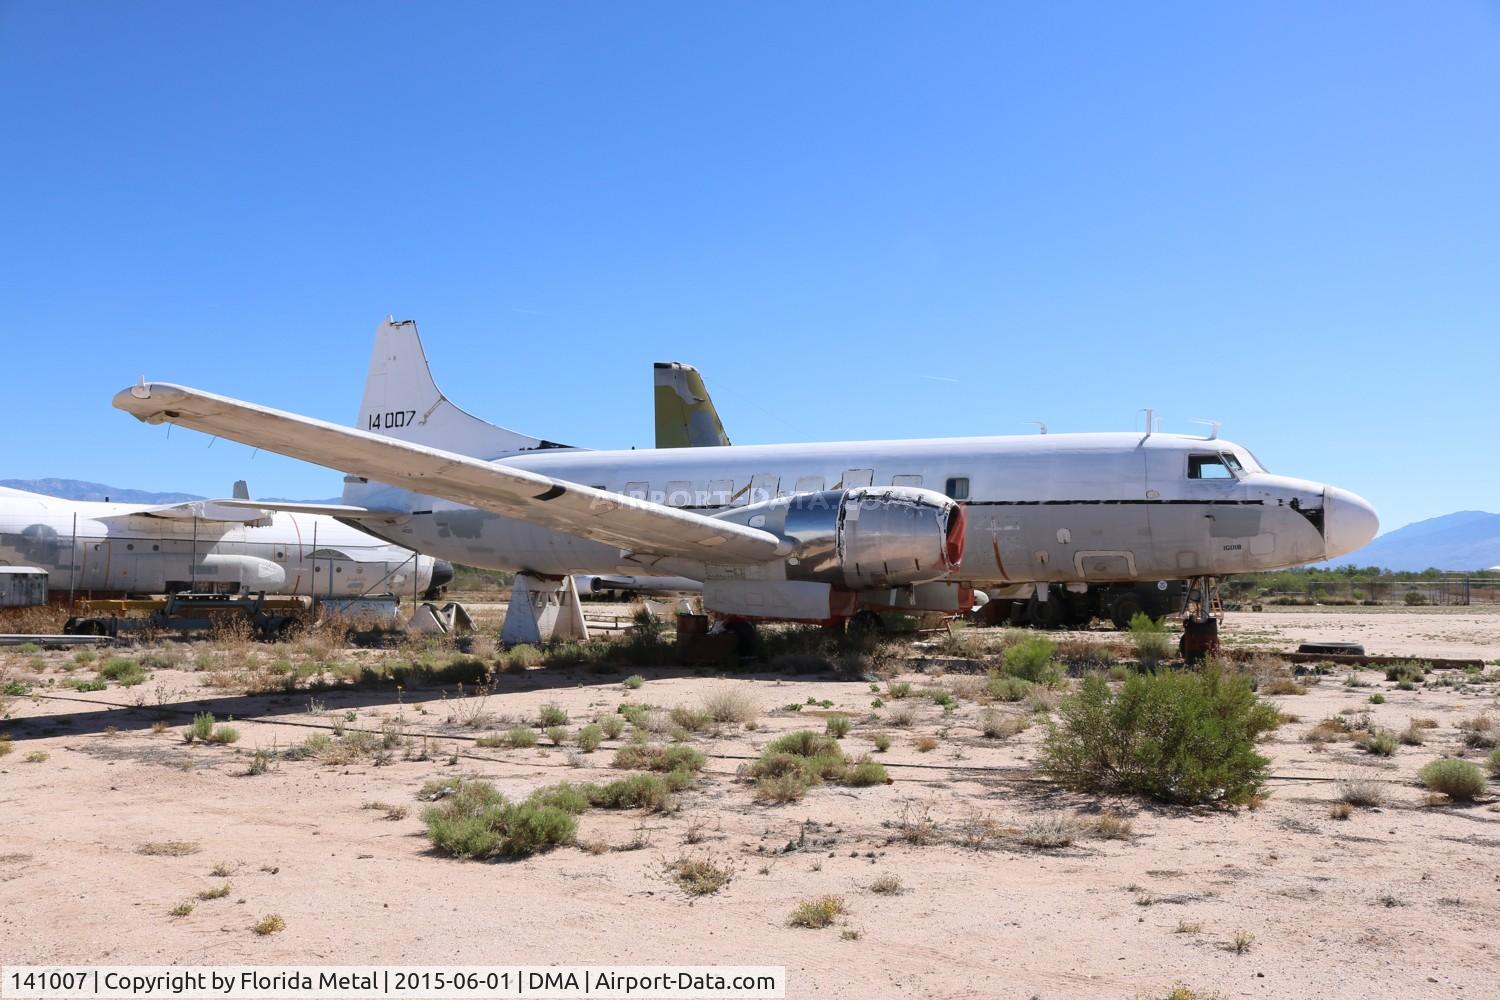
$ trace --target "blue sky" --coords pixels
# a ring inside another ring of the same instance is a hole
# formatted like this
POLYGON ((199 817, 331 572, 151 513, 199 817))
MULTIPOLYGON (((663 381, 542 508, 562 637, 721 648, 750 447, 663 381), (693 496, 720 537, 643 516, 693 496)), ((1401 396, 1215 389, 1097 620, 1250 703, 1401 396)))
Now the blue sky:
POLYGON ((591 447, 649 445, 651 361, 697 363, 736 442, 1015 433, 1044 418, 1054 431, 1129 429, 1154 405, 1168 430, 1192 431, 1191 417, 1214 417, 1276 471, 1334 482, 1370 497, 1388 528, 1461 508, 1500 510, 1500 119, 1500 5, 1455 3, 668 4, 0 3, 0 324, 9 422, 0 478, 64 477, 218 495, 243 476, 260 495, 336 495, 338 474, 181 430, 149 429, 109 407, 110 395, 142 374, 352 422, 376 323, 387 313, 418 320, 441 385, 461 405, 519 430, 591 447))

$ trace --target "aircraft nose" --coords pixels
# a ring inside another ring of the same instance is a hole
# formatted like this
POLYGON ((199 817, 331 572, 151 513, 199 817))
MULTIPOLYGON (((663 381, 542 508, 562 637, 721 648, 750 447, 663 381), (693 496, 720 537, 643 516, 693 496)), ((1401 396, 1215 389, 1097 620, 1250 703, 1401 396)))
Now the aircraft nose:
POLYGON ((1330 486, 1325 490, 1325 554, 1327 558, 1334 558, 1358 550, 1370 542, 1377 534, 1379 527, 1379 519, 1371 504, 1353 492, 1330 486))

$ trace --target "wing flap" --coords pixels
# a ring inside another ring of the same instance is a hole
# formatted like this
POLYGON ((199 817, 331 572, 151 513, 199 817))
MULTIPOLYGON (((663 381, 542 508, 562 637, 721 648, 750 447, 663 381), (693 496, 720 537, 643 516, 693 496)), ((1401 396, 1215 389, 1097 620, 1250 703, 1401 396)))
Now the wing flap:
POLYGON ((785 554, 789 547, 769 532, 523 470, 176 385, 144 382, 116 394, 113 405, 150 424, 170 422, 380 482, 388 483, 619 547, 624 550, 722 563, 761 562, 785 554))

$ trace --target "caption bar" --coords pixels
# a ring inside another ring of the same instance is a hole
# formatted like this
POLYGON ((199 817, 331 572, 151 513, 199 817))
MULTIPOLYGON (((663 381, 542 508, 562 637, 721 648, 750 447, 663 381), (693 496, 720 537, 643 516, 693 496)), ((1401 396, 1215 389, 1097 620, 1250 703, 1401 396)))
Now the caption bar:
POLYGON ((0 971, 0 998, 102 998, 126 1000, 137 998, 221 997, 248 1000, 279 1000, 283 998, 338 998, 342 1000, 405 998, 699 998, 706 1000, 752 1000, 785 997, 785 967, 775 966, 427 966, 9 966, 0 971))

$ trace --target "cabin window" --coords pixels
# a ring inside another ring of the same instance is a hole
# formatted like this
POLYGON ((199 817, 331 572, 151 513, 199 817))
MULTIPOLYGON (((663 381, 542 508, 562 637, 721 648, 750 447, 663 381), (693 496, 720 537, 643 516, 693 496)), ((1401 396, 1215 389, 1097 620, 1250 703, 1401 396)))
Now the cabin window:
POLYGON ((845 472, 842 479, 842 487, 848 489, 871 486, 873 479, 873 469, 852 469, 845 472))
POLYGON ((969 479, 965 477, 951 477, 946 480, 944 492, 949 498, 961 501, 969 499, 969 479))
POLYGON ((626 484, 623 493, 626 496, 639 500, 647 500, 649 491, 649 483, 645 482, 632 482, 626 484))
POLYGON ((825 481, 823 476, 805 476, 799 478, 796 482, 795 493, 801 494, 806 493, 819 492, 823 490, 825 481))
POLYGON ((770 500, 778 495, 779 483, 779 477, 773 474, 759 474, 752 477, 746 503, 755 504, 770 500))
POLYGON ((690 481, 668 481, 666 495, 666 505, 673 507, 686 507, 693 505, 693 498, 692 485, 690 481))
POLYGON ((923 484, 923 475, 899 475, 893 476, 892 485, 898 487, 921 487, 923 484))
POLYGON ((1199 480, 1232 480, 1236 477, 1221 455, 1217 454, 1210 455, 1189 455, 1188 478, 1199 480))
POLYGON ((734 494, 733 481, 726 479, 709 481, 705 502, 705 506, 718 507, 729 505, 734 494))

